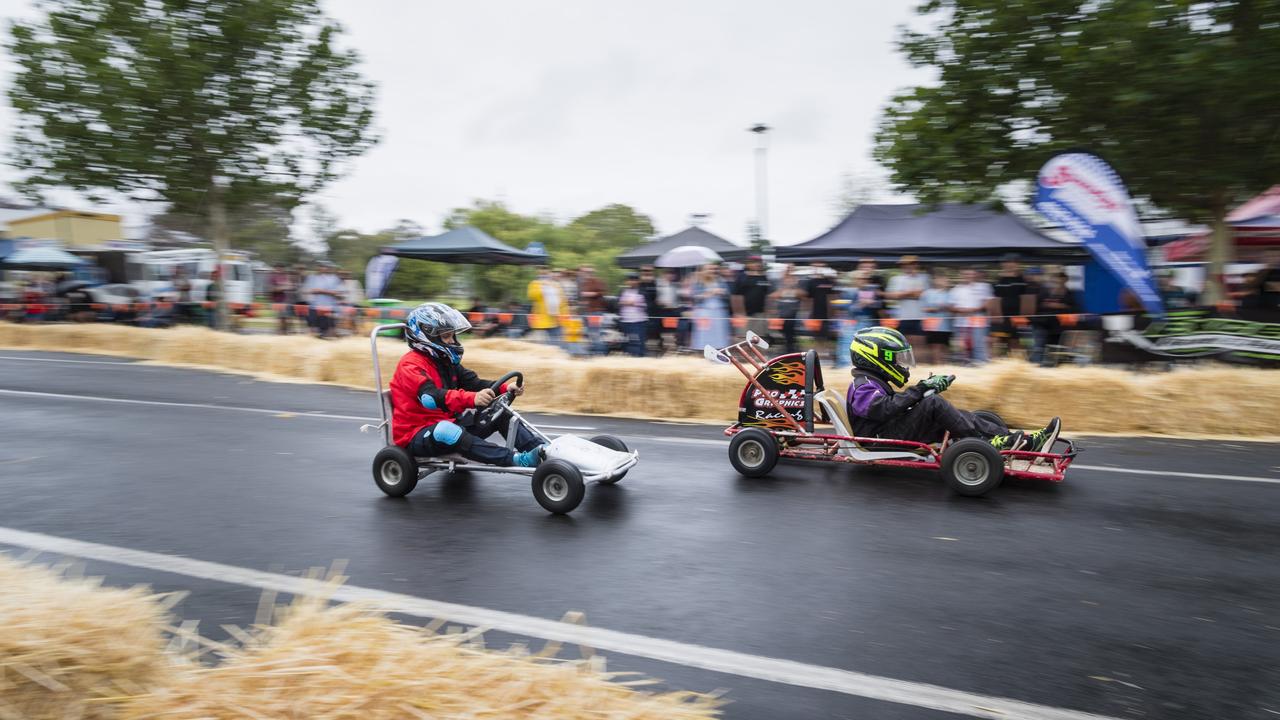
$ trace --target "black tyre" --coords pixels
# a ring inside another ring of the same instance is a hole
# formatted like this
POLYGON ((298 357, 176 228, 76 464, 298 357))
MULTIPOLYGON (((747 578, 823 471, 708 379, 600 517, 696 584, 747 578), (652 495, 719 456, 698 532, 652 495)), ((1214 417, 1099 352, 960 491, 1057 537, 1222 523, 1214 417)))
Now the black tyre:
POLYGON ((532 492, 538 503, 549 512, 557 514, 566 514, 578 507, 585 495, 585 485, 580 472, 576 467, 563 460, 551 459, 540 464, 532 477, 532 492))
POLYGON ((779 455, 777 442, 769 433, 758 428, 748 428, 734 435, 729 446, 729 457, 734 469, 744 476, 754 478, 762 477, 768 474, 776 465, 779 455))
POLYGON ((414 458, 405 450, 397 446, 387 446, 378 452, 373 463, 373 475, 375 482, 381 491, 391 497, 403 497, 415 489, 418 479, 418 469, 414 458))
MULTIPOLYGON (((629 452, 627 445, 619 438, 609 435, 598 435, 590 439, 591 442, 609 449, 625 453, 629 452)), ((626 471, 615 477, 602 480, 598 483, 607 485, 616 483, 626 476, 626 471)))
POLYGON ((972 413, 976 416, 997 423, 1003 427, 1007 428, 1009 427, 1000 415, 993 411, 987 410, 979 410, 972 413))
POLYGON ((949 445, 942 458, 941 471, 944 480, 953 491, 961 495, 970 496, 981 496, 1001 485, 1004 472, 1004 461, 1002 456, 988 441, 978 438, 964 438, 949 445))

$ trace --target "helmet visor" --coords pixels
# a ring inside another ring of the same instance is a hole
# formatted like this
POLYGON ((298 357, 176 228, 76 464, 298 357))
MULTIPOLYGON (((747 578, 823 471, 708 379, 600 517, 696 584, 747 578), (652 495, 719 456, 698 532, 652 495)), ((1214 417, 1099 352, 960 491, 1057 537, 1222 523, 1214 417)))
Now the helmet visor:
POLYGON ((916 366, 916 363, 913 350, 909 347, 908 349, 895 352, 894 355, 894 362, 900 366, 910 368, 916 366))
POLYGON ((440 317, 435 320, 436 324, 431 333, 432 336, 438 337, 446 333, 452 333, 456 336, 471 330, 472 326, 465 315, 453 308, 445 307, 441 313, 440 317))

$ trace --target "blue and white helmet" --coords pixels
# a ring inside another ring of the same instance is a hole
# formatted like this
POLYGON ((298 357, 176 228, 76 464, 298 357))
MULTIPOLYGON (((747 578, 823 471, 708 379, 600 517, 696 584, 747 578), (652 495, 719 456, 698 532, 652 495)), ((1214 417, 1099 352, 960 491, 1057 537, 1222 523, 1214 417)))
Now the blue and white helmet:
POLYGON ((458 364, 463 356, 463 348, 456 336, 471 330, 472 325, 462 313, 444 303, 430 302, 421 305, 411 311, 406 319, 404 337, 411 348, 430 356, 449 360, 454 364, 458 364), (446 344, 439 337, 446 333, 455 333, 454 341, 446 344))

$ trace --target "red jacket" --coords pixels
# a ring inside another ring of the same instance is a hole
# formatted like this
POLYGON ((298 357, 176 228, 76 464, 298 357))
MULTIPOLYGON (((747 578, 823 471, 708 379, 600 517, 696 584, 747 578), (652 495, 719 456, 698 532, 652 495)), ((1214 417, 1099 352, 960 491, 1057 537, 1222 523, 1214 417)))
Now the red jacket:
POLYGON ((406 448, 418 432, 441 421, 452 419, 464 410, 475 407, 475 392, 490 386, 493 382, 480 379, 474 372, 462 366, 443 361, 439 361, 411 349, 400 360, 389 386, 393 408, 391 425, 393 443, 406 448))

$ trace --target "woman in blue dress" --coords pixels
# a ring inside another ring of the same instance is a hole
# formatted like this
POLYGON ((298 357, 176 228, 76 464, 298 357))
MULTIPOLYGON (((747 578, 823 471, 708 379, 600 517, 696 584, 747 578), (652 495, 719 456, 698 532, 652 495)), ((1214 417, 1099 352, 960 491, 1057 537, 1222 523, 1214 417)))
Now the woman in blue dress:
POLYGON ((694 323, 691 347, 696 350, 708 345, 718 348, 724 347, 730 343, 730 326, 728 301, 729 293, 728 287, 719 276, 714 265, 703 265, 693 280, 691 292, 694 302, 693 318, 694 323))

